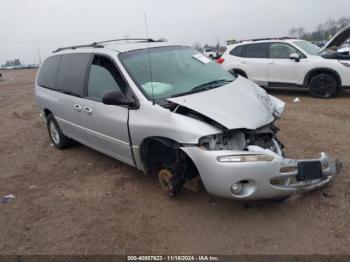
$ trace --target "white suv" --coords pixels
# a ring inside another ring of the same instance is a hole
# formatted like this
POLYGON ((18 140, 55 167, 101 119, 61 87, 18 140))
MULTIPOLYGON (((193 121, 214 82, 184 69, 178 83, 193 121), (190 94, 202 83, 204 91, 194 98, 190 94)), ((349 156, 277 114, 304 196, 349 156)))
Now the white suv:
POLYGON ((212 49, 210 48, 205 48, 204 47, 203 54, 209 58, 214 59, 216 56, 216 52, 212 51, 212 49))
POLYGON ((335 50, 350 36, 350 25, 335 35, 333 39, 329 41, 323 49, 307 41, 291 38, 260 39, 243 41, 237 43, 229 46, 224 54, 218 61, 227 70, 233 73, 246 77, 264 87, 301 87, 308 88, 311 95, 320 98, 328 98, 332 96, 346 88, 350 88, 350 56, 339 53, 335 50))

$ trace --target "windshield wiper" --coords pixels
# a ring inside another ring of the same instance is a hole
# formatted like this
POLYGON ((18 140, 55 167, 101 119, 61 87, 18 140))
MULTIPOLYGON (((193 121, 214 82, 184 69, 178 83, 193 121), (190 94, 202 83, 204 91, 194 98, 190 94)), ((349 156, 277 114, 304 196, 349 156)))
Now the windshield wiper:
POLYGON ((233 81, 234 80, 224 79, 219 79, 221 80, 216 80, 206 83, 199 85, 193 88, 189 91, 173 95, 173 96, 170 97, 177 97, 191 94, 196 93, 203 91, 209 90, 215 88, 222 86, 228 83, 233 81))

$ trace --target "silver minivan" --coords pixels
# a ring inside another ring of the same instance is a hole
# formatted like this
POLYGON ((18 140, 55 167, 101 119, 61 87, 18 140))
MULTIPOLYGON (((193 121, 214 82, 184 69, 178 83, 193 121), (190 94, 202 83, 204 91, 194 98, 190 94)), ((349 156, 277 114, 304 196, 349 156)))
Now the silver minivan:
POLYGON ((297 160, 285 158, 282 144, 276 136, 278 130, 275 126, 275 121, 282 115, 284 103, 247 79, 229 73, 218 64, 190 47, 146 39, 129 39, 125 42, 116 40, 58 49, 44 61, 38 73, 36 81, 36 98, 43 118, 47 124, 48 132, 54 146, 59 149, 64 149, 74 140, 103 153, 137 168, 148 174, 153 173, 158 175, 161 187, 171 195, 177 195, 183 186, 197 190, 202 182, 207 191, 212 194, 233 199, 282 199, 294 194, 312 190, 323 186, 336 176, 339 163, 322 152, 318 158, 306 160, 297 160))

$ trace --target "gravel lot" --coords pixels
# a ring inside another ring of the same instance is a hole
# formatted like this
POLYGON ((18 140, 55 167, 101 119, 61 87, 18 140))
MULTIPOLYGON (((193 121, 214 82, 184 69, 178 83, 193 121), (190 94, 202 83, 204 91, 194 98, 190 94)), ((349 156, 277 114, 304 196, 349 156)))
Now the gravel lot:
POLYGON ((287 156, 299 158, 318 156, 319 152, 324 151, 343 161, 343 170, 334 183, 320 190, 280 203, 266 201, 245 203, 214 197, 205 192, 195 193, 183 191, 177 199, 171 199, 162 192, 155 178, 145 176, 135 169, 81 145, 62 151, 54 149, 50 144, 46 129, 40 120, 33 95, 36 70, 1 71, 5 79, 0 85, 0 196, 13 194, 17 197, 10 203, 0 205, 0 254, 197 254, 350 254, 350 229, 349 225, 350 205, 350 116, 350 91, 330 100, 313 99, 304 91, 270 91, 287 103, 283 118, 278 124, 281 129, 279 136, 286 147, 287 156), (299 97, 302 102, 292 103, 294 97, 299 97))

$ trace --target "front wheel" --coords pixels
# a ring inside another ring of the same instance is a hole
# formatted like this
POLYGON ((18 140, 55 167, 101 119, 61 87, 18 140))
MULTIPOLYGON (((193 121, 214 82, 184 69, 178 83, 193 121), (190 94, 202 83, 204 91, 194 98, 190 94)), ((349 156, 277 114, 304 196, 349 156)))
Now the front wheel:
POLYGON ((52 114, 50 114, 47 118, 47 127, 49 135, 50 138, 54 146, 58 149, 64 149, 70 146, 71 141, 68 137, 63 134, 59 126, 58 125, 56 120, 52 114))
POLYGON ((315 76, 311 79, 311 80, 309 84, 309 91, 312 96, 325 99, 329 98, 333 96, 337 93, 338 89, 338 85, 337 81, 332 75, 328 74, 320 74, 315 76))

